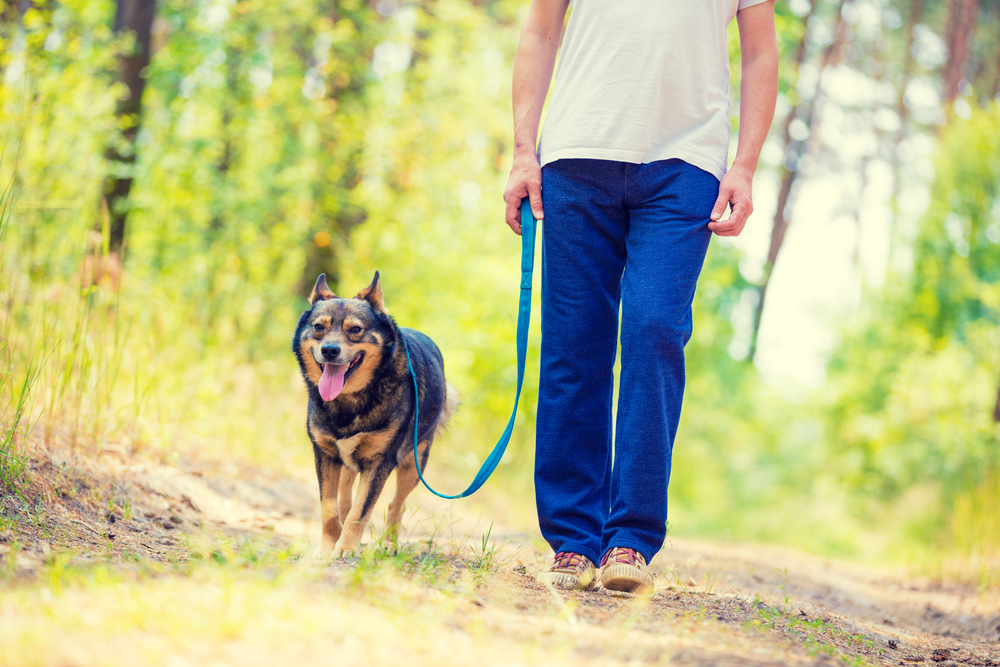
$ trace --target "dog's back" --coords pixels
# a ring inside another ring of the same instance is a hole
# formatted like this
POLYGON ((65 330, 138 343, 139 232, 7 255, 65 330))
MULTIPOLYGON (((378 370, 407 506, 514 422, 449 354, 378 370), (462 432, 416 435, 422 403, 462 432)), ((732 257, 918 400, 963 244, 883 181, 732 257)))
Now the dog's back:
MULTIPOLYGON (((426 335, 416 330, 401 327, 400 332, 416 378, 419 391, 419 417, 418 440, 422 442, 447 420, 446 410, 448 387, 445 381, 443 356, 435 343, 426 335)), ((398 457, 401 461, 412 449, 412 420, 410 420, 409 442, 400 449, 398 457)))

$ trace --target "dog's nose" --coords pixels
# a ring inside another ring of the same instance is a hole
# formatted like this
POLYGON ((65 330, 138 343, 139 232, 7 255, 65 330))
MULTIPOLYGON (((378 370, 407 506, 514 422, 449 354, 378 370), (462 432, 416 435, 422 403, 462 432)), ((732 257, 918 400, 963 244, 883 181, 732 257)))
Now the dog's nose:
POLYGON ((338 345, 330 344, 326 344, 321 347, 322 354, 325 359, 332 360, 338 357, 342 349, 338 345))

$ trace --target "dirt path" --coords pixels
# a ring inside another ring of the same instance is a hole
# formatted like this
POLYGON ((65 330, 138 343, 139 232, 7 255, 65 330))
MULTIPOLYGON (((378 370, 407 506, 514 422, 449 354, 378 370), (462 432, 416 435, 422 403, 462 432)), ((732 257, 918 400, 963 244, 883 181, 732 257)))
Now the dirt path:
MULTIPOLYGON (((417 581, 415 596, 434 596, 438 586, 459 592, 425 632, 439 639, 424 657, 427 664, 445 664, 462 654, 451 643, 471 642, 487 654, 473 660, 480 664, 510 664, 502 651, 517 649, 518 660, 533 664, 602 664, 667 662, 684 665, 919 664, 1000 666, 1000 592, 976 590, 970 586, 903 578, 896 574, 769 547, 671 539, 654 563, 659 574, 651 601, 599 592, 571 593, 539 587, 532 574, 546 566, 548 557, 529 534, 494 525, 487 554, 474 554, 485 526, 462 505, 440 501, 418 491, 412 499, 422 504, 408 513, 405 525, 411 553, 419 555, 429 542, 441 546, 438 579, 417 581), (472 585, 463 587, 471 571, 479 572, 472 585), (483 555, 502 566, 484 566, 483 555)), ((317 529, 315 490, 307 482, 195 464, 173 467, 131 460, 110 449, 96 459, 39 452, 33 461, 34 481, 27 494, 0 498, 0 572, 8 572, 0 594, 27 591, 24 605, 6 611, 23 615, 31 603, 30 590, 45 598, 47 588, 38 588, 55 561, 84 568, 97 562, 126 570, 140 561, 174 563, 187 559, 197 541, 254 541, 278 548, 304 547, 317 529)), ((288 646, 236 652, 221 639, 199 653, 223 664, 284 664, 298 654, 288 646)), ((304 591, 343 590, 359 581, 361 564, 340 562, 324 567, 294 558, 313 571, 304 591)), ((386 663, 413 663, 401 653, 390 653, 386 663)), ((300 655, 294 660, 306 665, 325 652, 300 655)), ((339 639, 330 638, 339 654, 351 654, 339 639)), ((24 664, 58 664, 37 655, 24 664)), ((169 663, 161 654, 161 660, 136 659, 143 664, 169 663)), ((16 665, 19 654, 0 655, 16 665)), ((377 610, 384 601, 363 602, 377 610)), ((411 563, 427 562, 428 556, 417 556, 411 563)), ((79 664, 102 664, 102 660, 83 660, 79 664)), ((0 627, 5 616, 0 602, 0 627)))

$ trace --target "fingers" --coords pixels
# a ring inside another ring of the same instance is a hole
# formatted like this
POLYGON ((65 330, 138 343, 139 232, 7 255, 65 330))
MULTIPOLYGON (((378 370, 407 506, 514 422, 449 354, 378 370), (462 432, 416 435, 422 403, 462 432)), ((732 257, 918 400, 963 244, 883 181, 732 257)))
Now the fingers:
POLYGON ((720 190, 717 200, 712 210, 710 217, 711 221, 718 221, 724 213, 729 202, 732 192, 731 188, 723 186, 720 190))
POLYGON ((738 236, 742 231, 749 216, 753 210, 752 202, 750 198, 744 195, 742 196, 737 196, 732 204, 732 209, 730 217, 728 219, 715 222, 710 222, 708 226, 716 235, 723 236, 738 236))
POLYGON ((733 209, 729 219, 731 223, 738 226, 741 231, 753 210, 752 202, 749 197, 744 196, 738 199, 733 209))
POLYGON ((519 209, 521 198, 508 194, 505 201, 505 221, 515 234, 521 235, 521 226, 519 209))
POLYGON ((532 211, 535 219, 538 220, 542 220, 544 216, 541 195, 541 183, 529 182, 528 187, 528 194, 532 211))
POLYGON ((528 198, 534 217, 540 220, 543 216, 541 192, 541 169, 535 153, 516 155, 504 195, 505 206, 505 221, 516 234, 521 234, 520 209, 523 198, 528 198))

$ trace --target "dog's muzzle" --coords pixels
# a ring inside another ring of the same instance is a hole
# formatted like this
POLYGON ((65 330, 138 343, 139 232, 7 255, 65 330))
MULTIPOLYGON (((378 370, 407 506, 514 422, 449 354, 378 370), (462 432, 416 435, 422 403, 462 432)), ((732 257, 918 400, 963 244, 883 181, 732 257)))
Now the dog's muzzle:
POLYGON ((323 370, 317 386, 322 399, 326 401, 332 401, 340 395, 348 378, 359 368, 365 356, 364 351, 358 351, 350 363, 340 363, 318 362, 323 370))

